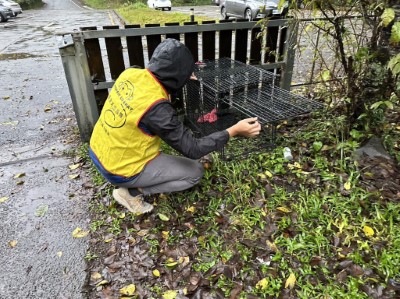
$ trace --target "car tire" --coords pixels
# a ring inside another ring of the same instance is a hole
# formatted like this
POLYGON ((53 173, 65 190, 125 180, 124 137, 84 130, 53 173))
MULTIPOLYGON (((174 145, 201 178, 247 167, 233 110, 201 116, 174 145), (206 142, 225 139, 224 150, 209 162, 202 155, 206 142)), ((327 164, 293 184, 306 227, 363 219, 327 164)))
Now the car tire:
POLYGON ((0 14, 0 22, 6 22, 7 20, 4 16, 0 14))
POLYGON ((252 21, 253 20, 252 13, 251 9, 247 8, 245 11, 244 16, 245 19, 249 21, 252 21))
POLYGON ((171 11, 171 7, 168 7, 167 10, 170 11, 171 11))
POLYGON ((221 8, 221 15, 223 20, 228 20, 229 18, 226 12, 226 9, 223 5, 221 8))

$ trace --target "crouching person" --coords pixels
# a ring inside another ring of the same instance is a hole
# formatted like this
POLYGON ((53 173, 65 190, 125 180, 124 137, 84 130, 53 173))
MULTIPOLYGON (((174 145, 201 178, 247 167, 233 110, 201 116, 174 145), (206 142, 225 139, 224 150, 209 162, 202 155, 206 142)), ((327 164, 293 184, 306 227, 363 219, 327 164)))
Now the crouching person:
POLYGON ((180 90, 191 77, 195 66, 193 58, 189 50, 181 43, 174 39, 165 39, 156 49, 146 69, 128 68, 117 79, 104 105, 91 137, 89 151, 90 156, 100 173, 112 184, 117 187, 113 192, 114 199, 130 211, 137 214, 147 213, 154 209, 152 205, 144 201, 143 196, 158 193, 168 193, 180 191, 190 188, 198 183, 203 176, 204 170, 198 159, 214 151, 221 150, 231 137, 237 135, 251 137, 259 134, 261 127, 256 118, 251 118, 240 121, 232 127, 201 138, 194 138, 190 130, 183 125, 170 102, 170 95, 180 90), (184 156, 178 156, 168 155, 160 152, 161 139, 184 156))

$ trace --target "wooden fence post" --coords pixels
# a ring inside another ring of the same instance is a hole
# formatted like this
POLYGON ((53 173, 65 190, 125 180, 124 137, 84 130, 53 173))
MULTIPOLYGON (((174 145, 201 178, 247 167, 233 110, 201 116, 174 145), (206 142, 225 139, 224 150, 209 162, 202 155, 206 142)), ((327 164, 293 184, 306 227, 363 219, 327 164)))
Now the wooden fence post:
POLYGON ((83 43, 83 39, 75 35, 73 40, 71 33, 63 36, 59 49, 72 101, 80 133, 81 139, 85 142, 89 141, 94 125, 98 118, 99 114, 95 97, 92 83, 90 79, 90 72, 88 66, 88 62, 83 43))

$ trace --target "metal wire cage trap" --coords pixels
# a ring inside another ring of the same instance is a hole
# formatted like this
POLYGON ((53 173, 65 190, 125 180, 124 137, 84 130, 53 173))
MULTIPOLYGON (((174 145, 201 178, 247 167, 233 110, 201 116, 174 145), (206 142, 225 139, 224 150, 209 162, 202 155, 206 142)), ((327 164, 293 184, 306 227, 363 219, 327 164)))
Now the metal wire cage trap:
POLYGON ((205 61, 197 64, 195 72, 198 80, 190 80, 186 85, 183 92, 183 96, 186 122, 196 135, 203 136, 228 128, 242 118, 251 117, 258 117, 259 122, 265 127, 271 128, 268 134, 269 144, 273 146, 275 139, 276 124, 280 121, 292 118, 322 108, 322 104, 278 87, 275 83, 277 79, 271 72, 227 58, 221 58, 213 61, 205 61))

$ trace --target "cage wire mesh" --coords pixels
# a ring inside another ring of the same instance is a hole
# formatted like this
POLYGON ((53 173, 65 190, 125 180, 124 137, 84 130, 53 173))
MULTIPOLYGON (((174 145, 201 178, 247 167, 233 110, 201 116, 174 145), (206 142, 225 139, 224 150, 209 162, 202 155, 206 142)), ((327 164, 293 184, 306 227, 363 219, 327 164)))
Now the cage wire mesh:
MULTIPOLYGON (((274 146, 276 125, 280 121, 289 119, 315 110, 322 107, 322 104, 293 93, 276 86, 276 78, 271 72, 227 58, 221 58, 216 60, 201 62, 196 65, 195 74, 198 80, 189 80, 184 89, 183 94, 186 123, 198 137, 205 136, 217 131, 223 130, 233 125, 241 119, 249 117, 257 117, 264 129, 261 137, 253 139, 246 139, 232 143, 239 143, 238 147, 245 153, 253 152, 262 148, 274 146)), ((228 145, 222 153, 229 156, 238 154, 238 149, 228 145)))

